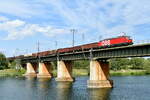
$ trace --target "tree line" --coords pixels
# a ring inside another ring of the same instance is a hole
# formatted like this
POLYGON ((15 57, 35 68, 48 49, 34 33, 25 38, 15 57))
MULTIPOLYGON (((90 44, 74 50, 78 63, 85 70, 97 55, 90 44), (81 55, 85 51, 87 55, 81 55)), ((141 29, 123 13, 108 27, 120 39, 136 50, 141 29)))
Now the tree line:
POLYGON ((150 58, 119 58, 115 59, 111 59, 110 62, 111 69, 114 70, 129 69, 133 69, 148 70, 150 67, 150 58))
MULTIPOLYGON (((111 59, 109 60, 110 64, 110 69, 116 71, 114 70, 119 70, 126 69, 124 70, 131 69, 135 69, 139 70, 137 69, 142 70, 150 70, 150 58, 140 58, 134 57, 136 58, 119 58, 111 59)), ((74 67, 79 68, 88 68, 89 66, 90 65, 88 60, 83 60, 85 61, 81 60, 83 61, 77 61, 74 63, 74 67)))

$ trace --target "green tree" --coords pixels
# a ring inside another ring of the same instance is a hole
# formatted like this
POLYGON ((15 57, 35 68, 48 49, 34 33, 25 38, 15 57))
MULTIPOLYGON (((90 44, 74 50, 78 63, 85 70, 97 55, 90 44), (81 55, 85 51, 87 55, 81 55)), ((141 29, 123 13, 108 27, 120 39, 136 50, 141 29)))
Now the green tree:
POLYGON ((145 59, 143 58, 132 58, 130 61, 131 67, 132 65, 131 69, 144 69, 144 65, 145 59))
POLYGON ((83 68, 88 68, 89 66, 89 61, 87 60, 81 60, 79 61, 74 61, 73 66, 75 68, 80 68, 78 69, 83 68))
POLYGON ((111 59, 110 62, 111 67, 109 67, 113 70, 118 70, 125 69, 129 69, 129 65, 130 67, 129 63, 129 59, 125 58, 118 58, 114 59, 111 59))
POLYGON ((12 69, 18 69, 18 70, 22 68, 21 62, 20 59, 15 59, 14 61, 10 62, 9 61, 9 66, 8 67, 12 69))
POLYGON ((15 59, 14 61, 10 62, 9 61, 9 66, 8 67, 12 69, 15 69, 16 63, 15 59))
POLYGON ((8 61, 3 53, 0 53, 0 69, 4 69, 8 68, 8 61))
POLYGON ((147 74, 150 74, 150 58, 148 58, 147 60, 146 58, 144 65, 146 67, 144 67, 146 71, 147 74))

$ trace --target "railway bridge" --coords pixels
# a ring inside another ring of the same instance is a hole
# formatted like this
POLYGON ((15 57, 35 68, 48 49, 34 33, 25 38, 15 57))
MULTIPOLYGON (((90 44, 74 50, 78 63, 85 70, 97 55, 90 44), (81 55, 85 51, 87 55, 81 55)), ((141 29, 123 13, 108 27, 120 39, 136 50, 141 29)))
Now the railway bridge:
POLYGON ((87 84, 88 88, 100 88, 113 87, 113 82, 114 81, 110 80, 109 71, 109 59, 116 58, 136 57, 145 57, 150 56, 150 43, 146 44, 136 45, 132 45, 119 47, 108 48, 98 49, 95 50, 91 49, 87 51, 73 52, 68 53, 47 55, 45 56, 36 57, 30 56, 32 57, 26 57, 20 58, 23 65, 25 65, 25 66, 27 70, 25 74, 25 76, 32 76, 40 78, 50 78, 52 77, 51 70, 52 72, 51 68, 52 66, 50 62, 57 61, 57 76, 56 81, 67 81, 71 82, 75 80, 74 79, 72 76, 72 63, 74 60, 78 60, 87 59, 90 61, 90 76, 88 82, 87 80, 87 84), (38 73, 36 73, 36 70, 38 70, 38 73))

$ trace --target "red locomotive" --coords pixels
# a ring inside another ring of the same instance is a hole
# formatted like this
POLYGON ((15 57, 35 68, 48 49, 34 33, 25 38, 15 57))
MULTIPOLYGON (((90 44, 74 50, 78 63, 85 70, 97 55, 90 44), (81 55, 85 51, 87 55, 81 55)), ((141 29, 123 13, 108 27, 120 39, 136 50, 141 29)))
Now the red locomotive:
POLYGON ((99 42, 98 41, 98 46, 101 47, 108 47, 117 46, 121 46, 133 44, 133 40, 129 38, 131 37, 127 36, 118 36, 120 37, 112 38, 103 40, 99 42))

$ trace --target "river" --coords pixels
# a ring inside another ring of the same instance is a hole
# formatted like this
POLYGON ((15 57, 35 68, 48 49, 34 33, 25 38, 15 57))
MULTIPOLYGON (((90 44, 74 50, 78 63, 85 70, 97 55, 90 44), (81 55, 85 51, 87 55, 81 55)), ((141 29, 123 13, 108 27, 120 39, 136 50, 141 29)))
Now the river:
POLYGON ((87 83, 88 77, 76 77, 76 81, 74 83, 62 82, 56 82, 54 78, 50 79, 52 80, 46 79, 26 78, 16 78, 4 77, 0 78, 0 100, 150 100, 150 76, 121 76, 119 77, 111 77, 111 78, 114 82, 114 88, 110 89, 87 89, 87 83))

